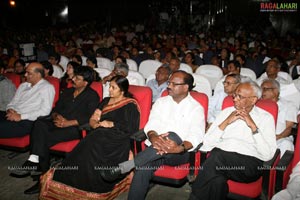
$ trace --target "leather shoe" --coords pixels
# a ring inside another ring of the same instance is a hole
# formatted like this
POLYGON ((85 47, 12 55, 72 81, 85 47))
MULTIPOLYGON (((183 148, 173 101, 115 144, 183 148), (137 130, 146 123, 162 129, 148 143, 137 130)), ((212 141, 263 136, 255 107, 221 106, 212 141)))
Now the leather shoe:
POLYGON ((12 176, 18 178, 23 178, 28 176, 31 175, 32 170, 33 171, 40 171, 40 168, 39 163, 35 163, 28 160, 26 160, 24 164, 19 168, 13 170, 10 174, 10 176, 12 176))
POLYGON ((109 182, 112 182, 119 178, 120 178, 121 173, 121 169, 118 167, 113 167, 110 169, 104 169, 100 171, 100 174, 103 179, 109 182))
POLYGON ((40 183, 38 180, 36 184, 35 184, 31 187, 24 191, 24 194, 36 194, 40 192, 40 183))

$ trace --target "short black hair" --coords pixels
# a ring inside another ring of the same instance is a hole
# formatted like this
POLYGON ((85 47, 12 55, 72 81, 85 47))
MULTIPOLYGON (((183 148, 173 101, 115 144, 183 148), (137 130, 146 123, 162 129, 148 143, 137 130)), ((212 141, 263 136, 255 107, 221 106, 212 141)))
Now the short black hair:
POLYGON ((193 91, 191 90, 195 87, 194 83, 194 79, 193 76, 189 73, 186 72, 186 71, 180 70, 178 70, 174 72, 173 73, 172 75, 176 73, 182 73, 184 76, 183 80, 185 81, 183 82, 189 86, 188 89, 189 91, 193 91))
POLYGON ((86 80, 88 83, 88 87, 94 80, 94 70, 91 68, 87 66, 80 66, 75 73, 75 70, 74 73, 76 75, 82 76, 85 82, 86 80))
POLYGON ((54 71, 53 66, 49 61, 43 61, 39 62, 43 65, 43 68, 49 70, 49 76, 53 76, 52 75, 54 71))

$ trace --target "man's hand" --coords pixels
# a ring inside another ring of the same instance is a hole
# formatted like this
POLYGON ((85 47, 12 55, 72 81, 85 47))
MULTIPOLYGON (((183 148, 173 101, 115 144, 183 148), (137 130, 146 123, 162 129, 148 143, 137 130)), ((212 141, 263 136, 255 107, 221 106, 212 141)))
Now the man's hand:
POLYGON ((70 126, 68 124, 68 120, 63 117, 62 115, 58 114, 57 114, 53 121, 54 125, 57 127, 62 128, 70 126))
POLYGON ((253 133, 257 128, 257 127, 250 115, 245 109, 240 109, 242 110, 236 110, 231 113, 219 126, 220 129, 223 130, 230 124, 234 122, 239 119, 244 120, 249 127, 252 131, 253 133))
POLYGON ((238 114, 240 117, 240 119, 244 120, 248 126, 250 129, 251 127, 252 132, 256 131, 257 127, 255 123, 248 112, 245 111, 245 109, 241 110, 240 111, 239 109, 238 114))
POLYGON ((7 120, 11 121, 15 121, 16 122, 21 121, 21 115, 14 110, 12 109, 8 109, 7 112, 6 116, 7 120))
POLYGON ((165 134, 157 135, 153 135, 150 140, 153 146, 157 151, 157 154, 164 155, 162 154, 175 153, 181 153, 182 151, 182 147, 168 137, 169 133, 163 133, 165 134))

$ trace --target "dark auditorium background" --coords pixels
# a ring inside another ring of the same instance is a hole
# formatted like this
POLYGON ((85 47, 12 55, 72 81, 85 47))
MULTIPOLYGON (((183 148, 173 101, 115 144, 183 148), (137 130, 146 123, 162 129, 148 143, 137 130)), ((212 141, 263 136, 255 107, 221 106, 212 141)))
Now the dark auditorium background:
MULTIPOLYGON (((120 26, 130 23, 142 23, 146 24, 150 21, 155 21, 155 25, 160 26, 156 23, 162 23, 163 27, 162 17, 161 13, 168 13, 169 21, 175 18, 184 17, 187 24, 183 29, 187 32, 191 25, 200 22, 206 23, 207 19, 216 26, 220 26, 224 27, 231 23, 257 24, 262 29, 272 24, 275 29, 277 29, 280 35, 284 34, 288 31, 292 32, 300 28, 300 14, 299 10, 291 12, 274 12, 274 10, 270 12, 262 12, 260 8, 261 3, 275 2, 268 0, 169 0, 0 0, 0 28, 5 30, 6 28, 23 29, 27 29, 33 27, 41 27, 74 25, 95 20, 102 27, 106 27, 108 31, 113 27, 120 26), (68 15, 63 18, 60 14, 67 5, 68 9, 68 15), (11 1, 15 2, 14 6, 10 5, 11 1), (189 22, 194 19, 193 23, 189 22), (154 20, 161 20, 158 22, 154 20)), ((297 3, 297 0, 275 1, 278 2, 284 2, 297 3)), ((176 27, 176 19, 172 25, 176 27)))

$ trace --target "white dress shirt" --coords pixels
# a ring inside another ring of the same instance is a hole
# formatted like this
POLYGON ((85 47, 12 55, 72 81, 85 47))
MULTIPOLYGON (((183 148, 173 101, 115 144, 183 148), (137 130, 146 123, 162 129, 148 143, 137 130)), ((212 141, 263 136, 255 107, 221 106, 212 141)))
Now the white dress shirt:
MULTIPOLYGON (((189 95, 179 103, 175 102, 171 96, 162 97, 158 99, 153 105, 148 121, 144 128, 145 133, 146 133, 152 130, 156 131, 159 134, 170 132, 174 132, 184 141, 190 142, 193 146, 192 150, 198 146, 202 141, 204 135, 205 129, 205 123, 204 110, 200 103, 188 94, 189 95)), ((146 139, 146 145, 151 145, 150 141, 146 139)))
POLYGON ((17 113, 21 114, 21 120, 29 120, 34 121, 40 116, 47 116, 50 112, 52 108, 55 92, 54 88, 47 80, 42 79, 32 87, 30 83, 26 82, 21 84, 17 90, 15 95, 12 100, 7 106, 6 110, 11 109, 15 110, 17 113))
POLYGON ((258 134, 253 134, 251 129, 244 120, 239 119, 229 125, 222 131, 219 126, 235 109, 234 107, 230 107, 225 109, 218 115, 216 119, 207 132, 204 137, 203 145, 200 150, 211 151, 214 147, 219 148, 225 151, 234 152, 245 155, 255 157, 263 161, 268 161, 273 157, 276 150, 275 124, 273 116, 269 113, 258 107, 254 106, 250 113, 251 117, 258 128, 258 134))

